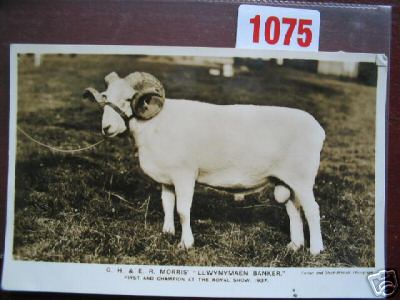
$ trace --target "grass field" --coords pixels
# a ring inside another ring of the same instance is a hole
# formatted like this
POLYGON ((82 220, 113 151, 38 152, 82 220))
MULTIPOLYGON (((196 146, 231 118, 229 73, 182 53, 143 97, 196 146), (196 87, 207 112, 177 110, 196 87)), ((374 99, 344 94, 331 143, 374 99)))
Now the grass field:
MULTIPOLYGON (((32 56, 19 56, 18 85, 18 125, 39 140, 57 147, 70 148, 83 147, 100 140, 101 112, 95 105, 81 100, 82 91, 89 85, 102 90, 104 76, 114 70, 123 76, 135 70, 151 72, 165 84, 167 97, 197 99, 220 104, 235 103, 246 103, 295 107, 303 109, 314 115, 325 129, 327 137, 322 153, 320 170, 316 180, 315 195, 320 206, 322 232, 326 250, 320 256, 312 257, 306 248, 295 253, 285 249, 289 239, 289 221, 284 207, 273 200, 271 187, 260 194, 251 195, 241 202, 234 202, 233 196, 201 188, 196 188, 192 210, 192 228, 195 239, 195 248, 186 251, 176 248, 180 238, 180 227, 175 216, 177 232, 175 236, 166 236, 161 233, 163 218, 159 186, 141 172, 133 150, 134 141, 125 136, 104 142, 92 150, 73 155, 54 153, 33 143, 18 132, 17 141, 14 251, 15 259, 41 261, 214 266, 332 266, 374 266, 374 174, 375 88, 340 79, 274 65, 268 62, 241 61, 249 66, 250 71, 242 71, 232 78, 208 76, 208 68, 155 63, 128 56, 75 56, 49 55, 44 57, 42 66, 34 68, 32 56)), ((308 242, 308 227, 304 228, 308 242)))

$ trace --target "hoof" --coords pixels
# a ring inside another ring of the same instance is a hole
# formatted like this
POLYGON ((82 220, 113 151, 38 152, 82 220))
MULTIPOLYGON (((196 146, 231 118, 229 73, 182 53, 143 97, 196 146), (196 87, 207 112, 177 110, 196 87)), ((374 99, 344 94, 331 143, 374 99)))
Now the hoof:
POLYGON ((182 239, 178 245, 178 248, 184 250, 186 250, 192 248, 194 243, 194 239, 193 241, 184 241, 182 239))
POLYGON ((288 245, 287 243, 287 249, 291 250, 292 251, 297 251, 304 245, 298 245, 291 241, 288 245))
POLYGON ((320 247, 310 247, 310 253, 313 255, 317 255, 321 253, 324 249, 323 246, 318 246, 320 247))
POLYGON ((174 225, 168 225, 164 224, 163 227, 162 232, 165 234, 175 235, 175 229, 174 225))

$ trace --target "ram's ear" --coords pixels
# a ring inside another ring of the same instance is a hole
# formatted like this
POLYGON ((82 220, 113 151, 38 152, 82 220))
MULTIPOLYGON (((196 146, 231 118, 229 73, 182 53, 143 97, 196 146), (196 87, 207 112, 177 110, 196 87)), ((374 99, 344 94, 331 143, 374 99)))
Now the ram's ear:
POLYGON ((102 101, 100 93, 95 89, 90 87, 89 87, 85 89, 82 96, 84 98, 82 99, 87 99, 93 102, 97 102, 100 103, 102 101))
POLYGON ((116 72, 112 72, 107 75, 106 75, 104 79, 107 85, 107 86, 113 82, 114 81, 118 79, 120 79, 120 78, 116 72))
POLYGON ((138 93, 132 102, 133 110, 136 116, 140 119, 148 120, 152 118, 160 112, 163 107, 164 103, 164 97, 163 97, 157 93, 151 92, 147 92, 143 93, 138 93))

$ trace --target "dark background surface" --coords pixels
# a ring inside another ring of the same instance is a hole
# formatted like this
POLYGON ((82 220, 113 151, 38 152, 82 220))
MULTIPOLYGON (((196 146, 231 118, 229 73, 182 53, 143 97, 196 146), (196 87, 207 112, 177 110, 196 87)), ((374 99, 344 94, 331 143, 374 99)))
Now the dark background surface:
MULTIPOLYGON (((207 1, 186 2, 170 1, 47 1, 0 1, 0 8, 0 146, 0 204, 1 236, 0 249, 4 248, 4 237, 8 151, 9 69, 9 43, 99 44, 200 46, 217 47, 234 47, 235 41, 238 1, 216 3, 207 1)), ((400 213, 400 188, 398 188, 400 163, 399 157, 400 149, 399 135, 400 131, 399 81, 400 63, 399 23, 400 7, 398 1, 351 1, 356 7, 351 8, 343 6, 342 1, 333 1, 324 8, 317 7, 321 12, 321 26, 320 51, 328 51, 383 52, 389 54, 389 29, 392 29, 390 69, 390 81, 388 119, 387 212, 386 236, 387 242, 387 267, 399 269, 399 251, 400 241, 398 237, 400 213), (392 23, 383 9, 375 10, 358 4, 393 4, 392 23)), ((27 294, 15 293, 2 293, 4 299, 24 298, 27 294)), ((316 8, 310 1, 298 3, 293 7, 316 8)), ((71 296, 36 294, 35 297, 66 298, 71 296)))

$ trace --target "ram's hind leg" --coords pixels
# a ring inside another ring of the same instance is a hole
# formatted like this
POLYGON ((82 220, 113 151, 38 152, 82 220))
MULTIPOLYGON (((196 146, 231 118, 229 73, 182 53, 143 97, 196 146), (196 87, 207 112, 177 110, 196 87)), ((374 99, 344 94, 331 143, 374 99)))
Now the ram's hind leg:
POLYGON ((173 186, 170 186, 162 185, 162 191, 161 196, 162 200, 162 204, 164 212, 164 218, 163 233, 166 233, 174 235, 175 234, 174 217, 175 198, 175 194, 173 186))
POLYGON ((315 255, 320 253, 323 249, 323 244, 320 223, 320 216, 319 205, 316 203, 311 184, 311 187, 305 187, 303 186, 294 190, 296 199, 301 205, 303 209, 308 225, 310 233, 310 250, 311 254, 315 255))
POLYGON ((302 221, 299 207, 290 199, 291 193, 287 187, 283 185, 276 185, 274 191, 274 196, 276 201, 280 203, 285 203, 287 213, 289 217, 290 223, 290 232, 291 242, 287 245, 289 249, 296 251, 302 246, 304 245, 304 238, 303 223, 302 221))

